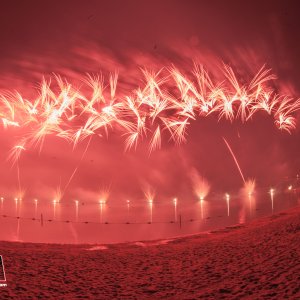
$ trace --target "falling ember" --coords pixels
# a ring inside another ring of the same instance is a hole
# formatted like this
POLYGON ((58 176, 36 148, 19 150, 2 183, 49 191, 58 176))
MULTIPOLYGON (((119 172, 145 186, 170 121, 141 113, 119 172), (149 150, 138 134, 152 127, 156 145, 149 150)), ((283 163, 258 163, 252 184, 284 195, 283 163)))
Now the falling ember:
POLYGON ((75 200, 75 212, 76 222, 78 222, 79 212, 79 201, 77 200, 75 200))
POLYGON ((17 237, 17 241, 19 241, 20 231, 20 218, 18 218, 17 221, 17 231, 16 235, 17 237))
POLYGON ((18 213, 18 200, 20 200, 16 197, 14 198, 15 202, 15 206, 16 216, 18 213))
POLYGON ((130 200, 126 200, 127 206, 127 222, 129 222, 130 216, 130 200))
POLYGON ((275 191, 272 187, 270 190, 271 203, 272 211, 273 213, 274 207, 274 195, 275 191))
POLYGON ((108 187, 101 189, 99 193, 99 198, 100 198, 99 202, 100 208, 100 223, 103 223, 103 211, 109 197, 110 193, 110 188, 108 187))
POLYGON ((150 213, 150 223, 154 222, 153 221, 153 199, 149 199, 148 203, 149 201, 150 213))
POLYGON ((106 200, 103 200, 103 199, 99 201, 100 207, 100 223, 103 223, 103 209, 106 203, 106 200))
POLYGON ((34 199, 35 209, 35 219, 37 216, 37 212, 38 200, 36 199, 34 199))
POLYGON ((252 215, 252 213, 255 208, 255 199, 253 195, 254 195, 255 189, 256 184, 255 179, 248 179, 245 183, 242 189, 242 196, 244 200, 245 204, 247 204, 249 208, 250 214, 251 217, 252 215))
POLYGON ((225 195, 227 206, 227 215, 229 218, 230 214, 230 195, 228 194, 225 195))
POLYGON ((16 235, 17 237, 17 241, 19 241, 20 231, 20 218, 21 202, 22 198, 17 198, 16 196, 15 200, 16 206, 17 223, 17 231, 16 235))
POLYGON ((204 198, 200 198, 200 202, 201 216, 202 221, 204 218, 204 198))
POLYGON ((56 209, 57 201, 55 198, 53 201, 53 217, 54 221, 56 217, 56 209))
POLYGON ((177 222, 177 198, 175 198, 173 199, 174 209, 174 221, 177 222))
POLYGON ((149 186, 147 186, 144 191, 144 194, 149 205, 150 221, 151 224, 153 221, 153 203, 155 195, 155 193, 153 189, 149 186))
POLYGON ((256 207, 256 201, 255 196, 252 195, 254 194, 251 194, 247 196, 248 198, 249 212, 250 210, 250 216, 252 216, 252 214, 256 207))

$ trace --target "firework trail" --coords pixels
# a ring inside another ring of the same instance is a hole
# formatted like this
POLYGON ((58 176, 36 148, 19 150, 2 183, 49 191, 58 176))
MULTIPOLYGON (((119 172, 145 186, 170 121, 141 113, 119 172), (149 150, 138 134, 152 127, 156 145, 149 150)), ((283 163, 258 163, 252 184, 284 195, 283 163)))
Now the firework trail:
POLYGON ((65 193, 68 187, 76 173, 88 149, 92 138, 92 136, 91 136, 82 155, 80 160, 78 164, 75 168, 70 177, 64 188, 62 194, 62 198, 65 193))
POLYGON ((152 224, 153 220, 153 203, 155 196, 155 192, 153 188, 151 186, 147 185, 143 190, 144 190, 144 195, 147 201, 149 206, 150 217, 150 221, 152 224))
POLYGON ((17 173, 18 189, 18 197, 23 197, 21 196, 22 194, 21 183, 20 174, 19 161, 17 164, 17 173))
MULTIPOLYGON (((222 71, 223 80, 218 81, 212 76, 200 65, 195 65, 193 70, 187 75, 175 67, 164 68, 157 72, 142 69, 143 85, 127 93, 118 94, 118 74, 111 74, 107 82, 102 75, 88 75, 82 79, 83 84, 80 89, 66 80, 55 74, 52 80, 43 79, 40 85, 37 96, 30 100, 26 99, 18 92, 0 92, 0 118, 6 131, 15 126, 17 131, 22 133, 21 138, 11 150, 9 157, 14 164, 26 149, 37 147, 42 150, 46 136, 52 135, 72 143, 74 148, 79 143, 92 136, 108 136, 111 131, 117 132, 125 138, 125 150, 135 149, 142 140, 149 140, 149 153, 160 148, 166 135, 178 145, 186 141, 188 127, 191 122, 212 114, 216 116, 217 120, 224 119, 231 121, 238 119, 246 123, 257 111, 264 111, 269 115, 273 116, 275 125, 280 129, 290 133, 296 126, 296 119, 295 114, 300 108, 300 99, 294 99, 290 96, 277 94, 270 82, 276 79, 269 69, 262 67, 249 83, 245 84, 245 77, 239 80, 231 67, 224 65, 222 71)), ((227 146, 234 157, 229 145, 224 138, 227 146)))
POLYGON ((232 150, 229 144, 225 138, 223 137, 224 142, 226 145, 232 156, 237 167, 242 179, 244 183, 245 186, 246 184, 246 182, 244 176, 237 160, 235 155, 232 150))

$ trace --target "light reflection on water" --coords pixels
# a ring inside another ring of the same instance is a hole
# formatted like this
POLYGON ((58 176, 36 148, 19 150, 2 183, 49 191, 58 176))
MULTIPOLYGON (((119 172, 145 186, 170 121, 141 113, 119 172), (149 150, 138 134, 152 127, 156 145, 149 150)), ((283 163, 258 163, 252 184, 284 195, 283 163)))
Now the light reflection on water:
POLYGON ((144 200, 139 202, 126 201, 121 205, 115 205, 113 200, 101 203, 88 204, 76 200, 59 202, 55 201, 19 199, 1 199, 1 215, 12 216, 20 216, 21 218, 0 217, 0 223, 1 227, 0 240, 57 243, 110 243, 143 240, 166 238, 211 230, 239 223, 243 223, 256 218, 281 211, 299 204, 298 194, 294 191, 277 193, 273 191, 262 191, 252 195, 233 196, 229 195, 219 196, 209 196, 205 199, 197 201, 186 201, 186 199, 172 199, 168 201, 160 201, 159 197, 150 203, 144 200))

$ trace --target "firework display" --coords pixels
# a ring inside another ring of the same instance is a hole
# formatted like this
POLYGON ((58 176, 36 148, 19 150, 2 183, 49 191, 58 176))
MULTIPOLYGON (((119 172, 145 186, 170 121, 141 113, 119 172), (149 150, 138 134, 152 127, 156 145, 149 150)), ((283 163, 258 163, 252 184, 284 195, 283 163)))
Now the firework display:
MULTIPOLYGON (((107 83, 102 75, 87 75, 83 80, 83 87, 79 88, 57 75, 48 80, 44 79, 41 83, 36 97, 32 99, 26 99, 18 92, 2 92, 0 96, 0 113, 4 128, 19 127, 22 133, 22 138, 17 141, 10 154, 11 161, 16 162, 23 151, 35 147, 43 148, 43 143, 47 135, 52 135, 72 143, 74 148, 78 143, 92 136, 97 136, 101 137, 114 131, 123 136, 126 150, 135 149, 140 141, 147 140, 149 144, 149 152, 159 149, 162 145, 164 138, 173 140, 176 144, 180 144, 186 140, 188 127, 191 122, 213 114, 217 120, 225 119, 231 122, 237 119, 245 122, 252 118, 256 112, 262 111, 273 117, 275 125, 280 129, 290 133, 296 126, 295 112, 300 109, 300 100, 287 95, 278 94, 272 86, 271 81, 276 79, 269 69, 262 67, 249 83, 245 84, 241 83, 231 67, 224 65, 222 71, 224 81, 215 81, 203 67, 195 64, 194 68, 189 76, 174 67, 163 69, 157 72, 142 70, 144 85, 124 94, 118 94, 118 74, 111 74, 107 83)), ((224 140, 229 149, 229 144, 224 140)))
POLYGON ((17 1, 0 1, 0 145, 0 299, 287 299, 300 299, 299 277, 300 271, 300 158, 299 153, 300 123, 300 91, 298 81, 300 75, 299 10, 297 1, 189 1, 177 0, 151 1, 125 0, 103 1, 39 0, 17 1))

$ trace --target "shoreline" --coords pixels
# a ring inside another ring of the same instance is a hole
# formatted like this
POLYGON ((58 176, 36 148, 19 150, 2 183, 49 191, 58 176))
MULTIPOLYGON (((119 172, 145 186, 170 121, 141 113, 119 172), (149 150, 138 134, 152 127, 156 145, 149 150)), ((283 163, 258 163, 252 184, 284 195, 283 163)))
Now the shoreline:
POLYGON ((39 245, 70 246, 70 247, 74 246, 78 247, 79 246, 105 246, 130 245, 135 244, 140 242, 143 243, 151 243, 163 241, 167 240, 170 241, 183 239, 192 237, 201 236, 201 237, 210 236, 216 234, 220 235, 222 233, 228 233, 230 229, 243 228, 248 227, 248 226, 256 223, 260 223, 264 220, 268 220, 274 216, 281 215, 286 215, 289 211, 300 210, 300 204, 297 205, 284 210, 269 214, 254 218, 243 223, 235 223, 231 225, 216 228, 211 230, 201 231, 194 233, 179 235, 164 238, 144 240, 143 239, 131 241, 118 242, 106 243, 54 243, 32 242, 16 241, 4 240, 0 240, 0 249, 1 247, 1 243, 24 244, 39 245))
POLYGON ((15 242, 0 242, 0 253, 4 260, 7 282, 7 287, 0 287, 4 299, 47 298, 72 299, 76 298, 101 299, 185 299, 189 298, 218 299, 294 299, 300 298, 300 205, 287 210, 247 222, 241 226, 229 226, 210 234, 196 234, 170 239, 113 244, 42 244, 15 242))

